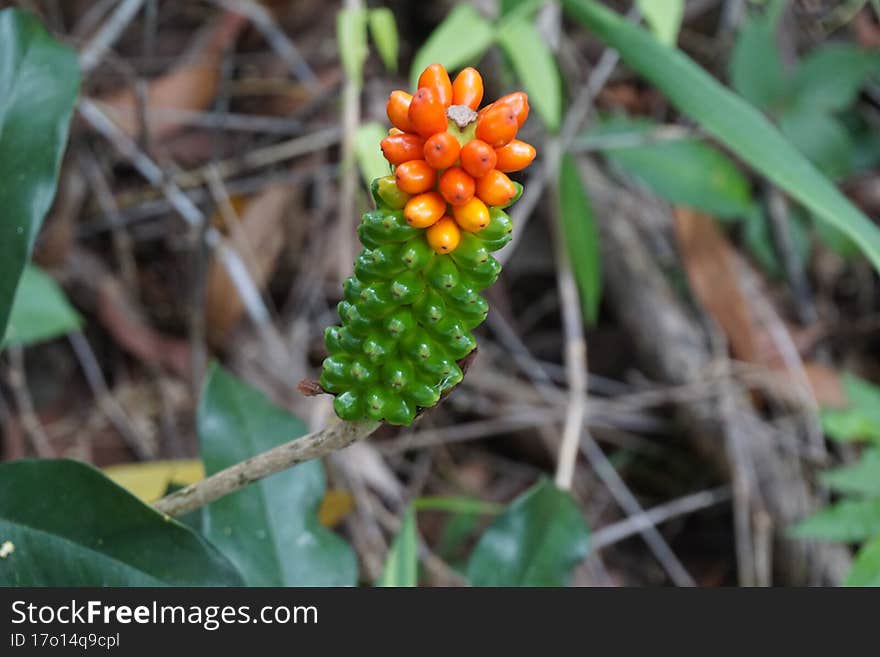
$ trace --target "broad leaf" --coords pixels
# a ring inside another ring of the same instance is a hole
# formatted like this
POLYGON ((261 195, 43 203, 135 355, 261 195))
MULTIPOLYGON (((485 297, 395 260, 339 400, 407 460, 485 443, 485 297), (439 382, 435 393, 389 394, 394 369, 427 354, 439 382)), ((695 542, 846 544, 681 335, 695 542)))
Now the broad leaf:
POLYGON ((832 178, 839 179, 852 173, 855 157, 855 146, 843 124, 833 116, 822 112, 810 106, 799 105, 788 110, 780 117, 779 126, 783 134, 824 173, 832 178))
POLYGON ((530 19, 516 18, 505 22, 498 32, 497 38, 499 44, 512 62, 513 67, 529 96, 530 102, 545 123, 548 129, 554 132, 558 129, 561 117, 562 90, 558 70, 552 53, 530 19))
POLYGON ((797 151, 761 113, 723 86, 680 51, 667 48, 645 31, 629 23, 594 0, 563 0, 564 8, 613 48, 617 49, 624 61, 655 84, 681 111, 688 115, 740 157, 805 206, 815 215, 839 228, 853 239, 876 267, 880 270, 880 230, 801 154, 797 151))
POLYGON ((669 46, 675 46, 682 21, 684 12, 684 0, 637 0, 637 6, 659 41, 669 46))
POLYGON ((602 288, 601 273, 601 260, 598 227, 575 161, 571 155, 567 154, 562 158, 559 180, 559 206, 562 232, 568 251, 571 266, 577 281, 584 313, 588 320, 594 323, 598 316, 602 288))
POLYGON ((851 106, 855 101, 859 90, 869 76, 880 74, 880 53, 864 50, 851 44, 835 43, 826 45, 812 52, 799 66, 794 77, 791 91, 794 104, 818 111, 830 112, 843 110, 851 106))
POLYGON ((388 553, 382 575, 377 585, 381 587, 415 587, 418 583, 418 542, 415 515, 415 510, 410 506, 405 514, 399 531, 388 553))
POLYGON ((845 542, 856 542, 866 540, 880 533, 880 498, 861 500, 844 500, 823 510, 794 526, 794 534, 800 537, 845 542))
POLYGON ((0 561, 0 586, 241 586, 241 576, 225 557, 191 530, 149 507, 90 466, 70 460, 27 460, 0 464, 0 542, 9 542, 13 551, 0 561))
MULTIPOLYGON (((654 193, 672 203, 691 207, 708 213, 718 218, 746 218, 754 212, 754 205, 748 180, 731 160, 715 148, 695 138, 686 138, 634 145, 611 146, 601 150, 611 164, 654 193)), ((658 126, 649 120, 632 120, 620 117, 606 121, 591 132, 589 136, 627 135, 648 137, 658 126)))
POLYGON ((382 140, 387 135, 387 131, 378 122, 369 122, 359 126, 355 138, 355 148, 357 161, 365 184, 369 187, 375 178, 389 175, 391 171, 390 165, 385 158, 379 145, 382 140))
POLYGON ((411 87, 415 89, 419 75, 428 66, 433 63, 440 63, 451 73, 479 58, 492 44, 494 35, 492 25, 469 4, 463 3, 455 6, 418 51, 414 57, 410 74, 411 87))
POLYGON ((821 479, 824 484, 832 489, 846 493, 873 496, 880 496, 880 448, 874 448, 865 451, 861 458, 857 463, 832 469, 822 474, 821 479))
MULTIPOLYGON (((249 586, 338 586, 356 584, 357 564, 352 550, 342 539, 319 524, 317 511, 325 491, 325 477, 321 463, 317 460, 307 462, 262 480, 211 504, 203 511, 203 532, 240 570, 249 586)), ((304 434, 307 428, 300 420, 273 404, 261 393, 215 365, 210 371, 198 409, 197 422, 202 454, 207 476, 304 434)))
POLYGON ((5 337, 1 346, 13 344, 27 345, 52 339, 76 330, 81 326, 82 320, 78 313, 73 309, 64 293, 50 275, 35 265, 27 265, 24 270, 13 303, 5 337))
POLYGON ((880 441, 880 387, 847 373, 842 379, 847 398, 847 407, 843 409, 830 409, 822 411, 821 418, 824 431, 831 438, 842 442, 871 440, 880 441))
POLYGON ((16 9, 2 9, 0 13, 0 206, 2 213, 0 224, 0 336, 5 335, 10 309, 21 274, 28 261, 42 221, 53 200, 61 158, 67 139, 69 123, 79 84, 79 74, 75 53, 52 38, 34 16, 16 9))
POLYGON ((399 39, 396 22, 392 11, 387 6, 369 10, 369 28, 373 40, 386 68, 395 73, 397 68, 399 45, 399 39))
POLYGON ((844 583, 845 586, 864 587, 880 587, 880 534, 872 540, 865 544, 858 553, 854 563, 844 583))
POLYGON ((496 518, 483 535, 471 555, 467 570, 468 579, 475 586, 565 586, 569 581, 574 569, 586 556, 588 549, 588 530, 580 511, 569 494, 560 490, 550 480, 542 480, 515 500, 505 512, 496 518))
POLYGON ((362 87, 364 63, 368 54, 367 41, 367 9, 344 9, 338 12, 336 31, 338 49, 345 73, 348 78, 355 81, 358 87, 362 87))
POLYGON ((733 88, 744 98, 756 106, 766 110, 772 109, 780 104, 786 94, 786 86, 780 54, 776 41, 777 16, 773 14, 753 16, 746 20, 739 32, 730 60, 730 77, 733 88))

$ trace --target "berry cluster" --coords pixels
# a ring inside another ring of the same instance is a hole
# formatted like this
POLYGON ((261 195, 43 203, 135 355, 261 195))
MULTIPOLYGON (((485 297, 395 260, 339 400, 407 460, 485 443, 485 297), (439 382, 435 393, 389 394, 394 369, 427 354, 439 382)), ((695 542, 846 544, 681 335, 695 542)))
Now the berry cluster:
POLYGON ((485 320, 489 306, 479 293, 496 281, 502 265, 489 254, 503 247, 511 238, 512 223, 503 208, 515 200, 523 189, 505 174, 526 167, 536 155, 532 146, 513 139, 529 112, 526 94, 512 93, 477 112, 483 93, 482 79, 475 69, 464 69, 452 83, 443 67, 435 64, 424 70, 414 97, 397 90, 389 98, 388 113, 394 127, 382 144, 383 153, 395 168, 394 174, 372 181, 376 209, 365 214, 357 231, 364 248, 355 262, 354 273, 344 284, 344 297, 337 307, 342 325, 327 328, 324 339, 329 356, 324 360, 320 382, 324 390, 335 395, 334 410, 342 420, 375 419, 394 424, 411 424, 420 408, 430 407, 462 380, 461 361, 477 346, 471 331, 485 320))
POLYGON ((535 157, 535 149, 530 145, 514 138, 529 114, 528 98, 524 92, 511 93, 477 111, 483 96, 483 83, 480 74, 473 68, 465 68, 452 82, 444 67, 433 63, 420 75, 415 96, 400 90, 391 93, 386 113, 394 126, 381 144, 384 156, 393 165, 396 184, 402 192, 411 195, 404 208, 404 215, 410 226, 426 229, 427 242, 439 253, 450 253, 460 244, 461 231, 478 232, 488 225, 490 207, 505 207, 517 198, 522 188, 505 174, 526 168, 535 157))

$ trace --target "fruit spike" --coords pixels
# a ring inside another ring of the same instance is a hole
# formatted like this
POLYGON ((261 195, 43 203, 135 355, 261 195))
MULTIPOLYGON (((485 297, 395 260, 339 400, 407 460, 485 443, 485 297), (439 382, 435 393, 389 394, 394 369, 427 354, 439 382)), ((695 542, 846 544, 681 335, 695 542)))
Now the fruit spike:
POLYGON ((383 153, 395 168, 395 174, 374 180, 371 188, 377 209, 364 214, 357 231, 364 249, 356 259, 353 276, 344 284, 344 297, 337 307, 342 325, 329 327, 324 334, 328 353, 319 382, 325 391, 335 395, 334 410, 344 420, 374 419, 400 425, 412 423, 420 409, 431 407, 463 378, 460 362, 477 346, 471 331, 483 322, 489 309, 480 292, 495 282, 502 266, 489 254, 503 247, 511 238, 512 223, 503 209, 520 197, 523 188, 499 170, 516 171, 530 164, 535 149, 513 139, 528 113, 528 99, 521 91, 505 97, 476 113, 484 89, 478 71, 466 68, 452 83, 443 67, 433 63, 419 79, 419 89, 412 95, 396 90, 389 99, 388 115, 395 127, 382 144, 383 153))

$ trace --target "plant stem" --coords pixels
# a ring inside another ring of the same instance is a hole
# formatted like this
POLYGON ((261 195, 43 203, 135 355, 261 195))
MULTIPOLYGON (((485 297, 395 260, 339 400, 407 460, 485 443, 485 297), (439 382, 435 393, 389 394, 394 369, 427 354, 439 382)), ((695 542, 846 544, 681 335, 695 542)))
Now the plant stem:
POLYGON ((350 422, 336 421, 324 429, 298 438, 222 470, 207 478, 164 497, 153 504, 156 509, 170 516, 180 516, 202 507, 218 499, 241 489, 250 484, 304 462, 342 449, 372 434, 379 426, 379 422, 369 421, 350 422))

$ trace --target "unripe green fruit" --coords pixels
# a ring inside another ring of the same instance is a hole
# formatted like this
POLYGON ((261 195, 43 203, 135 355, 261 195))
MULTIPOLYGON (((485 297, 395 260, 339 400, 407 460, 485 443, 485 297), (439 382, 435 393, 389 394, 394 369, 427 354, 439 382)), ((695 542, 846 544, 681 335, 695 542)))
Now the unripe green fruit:
POLYGON ((387 177, 373 182, 372 191, 378 209, 365 213, 357 230, 364 249, 355 261, 354 275, 343 284, 343 299, 337 306, 342 325, 327 328, 324 341, 329 355, 324 362, 320 382, 324 390, 335 395, 334 410, 344 420, 374 419, 401 425, 411 424, 419 409, 434 406, 442 395, 460 382, 463 375, 457 362, 471 353, 477 344, 470 332, 485 320, 489 305, 478 293, 495 282, 502 266, 489 254, 510 241, 511 221, 501 209, 490 208, 490 224, 479 233, 464 233, 458 248, 450 254, 436 254, 426 241, 424 230, 408 226, 400 209, 407 200, 387 177))

